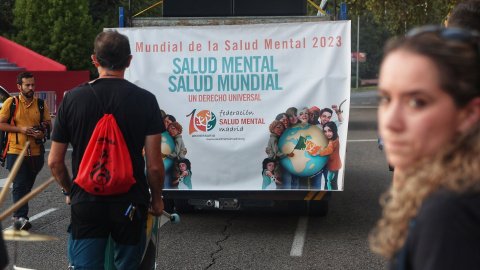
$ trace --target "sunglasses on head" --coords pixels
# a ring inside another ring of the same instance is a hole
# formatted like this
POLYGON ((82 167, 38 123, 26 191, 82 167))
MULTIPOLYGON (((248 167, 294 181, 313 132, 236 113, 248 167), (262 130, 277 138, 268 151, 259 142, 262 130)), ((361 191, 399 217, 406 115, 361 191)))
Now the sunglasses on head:
POLYGON ((438 33, 438 34, 442 39, 456 41, 463 41, 474 40, 479 41, 480 37, 479 33, 477 31, 464 29, 460 28, 445 28, 433 25, 426 26, 415 28, 411 30, 407 33, 407 37, 411 37, 416 36, 420 34, 432 32, 438 33))

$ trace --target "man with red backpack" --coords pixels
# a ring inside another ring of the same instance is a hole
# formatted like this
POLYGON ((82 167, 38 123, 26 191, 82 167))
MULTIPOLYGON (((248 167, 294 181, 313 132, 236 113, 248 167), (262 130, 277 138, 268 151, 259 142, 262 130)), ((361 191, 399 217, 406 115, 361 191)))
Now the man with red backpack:
POLYGON ((103 269, 107 242, 110 234, 115 244, 115 265, 117 269, 137 269, 140 264, 143 252, 142 238, 148 212, 158 217, 163 212, 162 192, 165 174, 161 153, 161 133, 166 131, 158 103, 154 95, 124 79, 124 73, 132 58, 128 38, 114 30, 107 30, 99 34, 95 39, 93 61, 99 72, 99 78, 67 92, 58 110, 48 163, 53 174, 71 205, 71 215, 72 219, 68 249, 69 264, 76 269, 103 269), (64 159, 69 142, 73 146, 72 161, 73 178, 70 178, 64 159), (147 176, 144 172, 145 165, 142 152, 145 146, 147 176))

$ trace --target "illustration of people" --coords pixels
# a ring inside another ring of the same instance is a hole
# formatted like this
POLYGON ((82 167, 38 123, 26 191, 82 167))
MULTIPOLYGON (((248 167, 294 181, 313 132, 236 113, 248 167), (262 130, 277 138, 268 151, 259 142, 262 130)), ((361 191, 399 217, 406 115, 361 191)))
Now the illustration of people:
MULTIPOLYGON (((274 120, 269 127, 269 131, 271 132, 269 141, 267 146, 268 158, 275 160, 278 164, 280 158, 291 157, 295 156, 293 152, 289 153, 282 153, 279 149, 278 145, 278 141, 280 137, 284 131, 284 127, 283 123, 278 120, 274 120)), ((275 174, 278 175, 281 173, 282 177, 281 177, 283 185, 282 184, 283 189, 291 189, 292 181, 292 176, 290 172, 285 168, 281 166, 276 166, 275 174), (281 171, 277 168, 281 167, 281 171)))
POLYGON ((172 122, 176 122, 176 118, 174 116, 170 115, 169 116, 168 114, 163 117, 163 118, 165 126, 166 127, 168 127, 172 122))
POLYGON ((322 126, 326 124, 324 123, 330 122, 333 114, 333 111, 336 113, 338 120, 332 121, 339 127, 343 121, 343 119, 342 112, 339 110, 337 105, 332 105, 332 109, 328 108, 325 108, 321 110, 320 119, 321 119, 320 123, 322 126))
MULTIPOLYGON (((323 130, 324 125, 329 122, 330 123, 334 110, 337 116, 337 120, 333 121, 338 129, 343 122, 342 112, 340 108, 345 101, 344 101, 339 105, 341 106, 333 105, 330 107, 333 109, 327 108, 325 108, 320 111, 320 124, 316 126, 318 126, 323 130)), ((312 177, 315 189, 321 189, 320 185, 322 174, 325 181, 326 183, 329 171, 327 164, 320 170, 320 172, 319 173, 312 177), (315 186, 315 183, 319 184, 317 185, 319 186, 315 186)))
POLYGON ((321 123, 318 121, 321 112, 319 108, 315 106, 313 106, 308 110, 309 114, 309 118, 308 123, 313 125, 317 125, 321 123))
MULTIPOLYGON (((319 155, 322 156, 329 155, 329 157, 326 165, 328 169, 328 174, 325 183, 325 190, 337 190, 338 188, 337 179, 338 181, 338 171, 341 169, 342 165, 339 153, 339 141, 337 127, 334 122, 327 122, 323 127, 323 131, 329 142, 325 149, 319 149, 319 146, 309 151, 309 155, 315 156, 319 155)), ((314 188, 318 188, 320 185, 320 178, 315 176, 314 184, 314 188)))
POLYGON ((291 107, 286 110, 286 113, 290 122, 290 126, 294 125, 300 122, 297 116, 297 109, 295 107, 291 107))
POLYGON ((262 173, 263 179, 262 186, 262 190, 275 190, 277 184, 282 185, 282 181, 281 183, 277 178, 277 175, 274 174, 275 164, 275 160, 269 158, 265 158, 262 163, 262 173))
POLYGON ((178 189, 183 189, 183 190, 187 189, 191 190, 192 189, 192 185, 191 176, 192 175, 191 168, 191 164, 189 160, 187 159, 181 159, 177 162, 180 172, 181 173, 177 175, 178 179, 171 184, 178 184, 178 189))
MULTIPOLYGON (((166 155, 162 153, 162 157, 173 159, 177 161, 185 158, 185 147, 183 139, 181 134, 183 130, 182 126, 178 122, 174 121, 175 122, 171 122, 167 128, 167 131, 173 139, 175 144, 175 150, 171 153, 166 155)), ((172 176, 179 174, 179 169, 177 166, 173 166, 173 168, 169 169, 166 173, 164 188, 172 188, 172 176)))
POLYGON ((298 116, 297 114, 299 120, 300 120, 301 123, 308 123, 308 117, 309 119, 308 111, 308 107, 304 106, 303 107, 302 106, 298 112, 298 116))

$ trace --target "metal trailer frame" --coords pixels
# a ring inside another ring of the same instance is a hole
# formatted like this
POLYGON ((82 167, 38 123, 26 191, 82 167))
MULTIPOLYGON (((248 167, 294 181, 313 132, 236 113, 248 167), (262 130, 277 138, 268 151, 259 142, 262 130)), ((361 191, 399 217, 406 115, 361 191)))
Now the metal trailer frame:
MULTIPOLYGON (((306 214, 324 216, 328 213, 328 202, 333 192, 321 190, 288 190, 258 191, 240 190, 236 191, 226 190, 192 190, 188 191, 169 189, 163 191, 164 202, 166 211, 175 211, 179 213, 185 213, 192 212, 196 207, 201 208, 214 208, 226 210, 238 210, 244 207, 265 207, 272 206, 279 201, 288 201, 293 212, 299 214, 306 214)), ((227 25, 255 24, 305 22, 314 22, 331 21, 331 17, 305 16, 263 16, 261 17, 154 17, 132 18, 124 25, 129 25, 134 28, 143 27, 186 26, 227 25)))

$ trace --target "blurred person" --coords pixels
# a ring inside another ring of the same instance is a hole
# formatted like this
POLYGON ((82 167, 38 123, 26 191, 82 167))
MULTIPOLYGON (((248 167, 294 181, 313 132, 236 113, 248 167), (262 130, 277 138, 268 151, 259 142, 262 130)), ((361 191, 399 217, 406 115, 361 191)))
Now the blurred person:
POLYGON ((466 28, 480 32, 480 1, 476 0, 477 1, 467 1, 457 4, 451 13, 449 17, 447 22, 446 27, 455 27, 466 28))
MULTIPOLYGON (((451 13, 447 22, 446 27, 455 27, 466 28, 474 30, 480 32, 480 1, 468 1, 457 4, 451 13)), ((393 166, 389 165, 389 170, 394 172, 393 175, 393 182, 395 183, 398 176, 398 172, 394 171, 393 166)), ((381 138, 379 136, 379 147, 381 138)))
POLYGON ((384 59, 381 66, 379 80, 379 91, 380 103, 378 111, 379 128, 388 162, 394 167, 398 177, 395 184, 382 197, 383 215, 370 235, 370 245, 373 251, 391 260, 391 269, 480 269, 480 165, 480 87, 480 38, 478 33, 456 28, 440 28, 432 26, 412 30, 406 37, 391 41, 386 45, 384 59))

